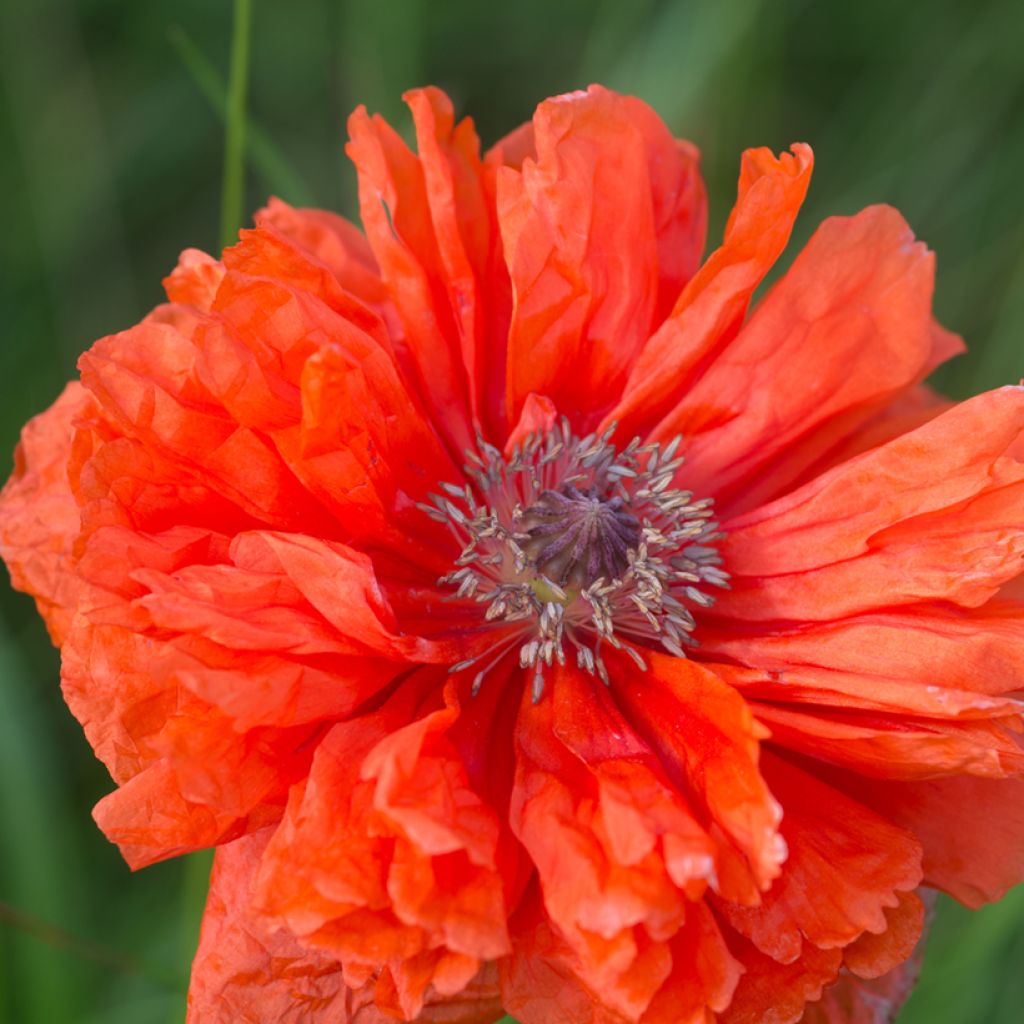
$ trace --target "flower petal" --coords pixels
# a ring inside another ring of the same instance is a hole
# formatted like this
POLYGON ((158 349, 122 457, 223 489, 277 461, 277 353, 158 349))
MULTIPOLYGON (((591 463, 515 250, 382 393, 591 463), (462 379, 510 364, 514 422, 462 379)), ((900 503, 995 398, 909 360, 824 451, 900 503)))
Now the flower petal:
MULTIPOLYGON (((268 838, 267 830, 221 848, 217 853, 197 955, 193 965, 189 996, 187 1024, 301 1024, 312 1017, 328 1019, 334 1024, 386 1024, 396 1018, 377 1007, 381 1002, 389 1009, 387 994, 394 987, 389 978, 369 979, 352 987, 346 984, 342 965, 327 953, 303 948, 287 931, 276 929, 254 911, 251 900, 253 885, 268 838)), ((492 1024, 501 1014, 493 972, 482 972, 458 993, 429 991, 429 1000, 418 1020, 440 1024, 492 1024)))
POLYGON ((716 612, 748 621, 836 619, 871 609, 935 599, 976 607, 992 597, 1001 585, 1021 573, 1024 550, 1024 530, 1018 513, 1024 492, 1024 464, 1012 452, 1024 434, 1024 388, 1008 387, 970 399, 911 433, 853 459, 793 493, 724 525, 729 533, 722 550, 734 587, 716 603, 716 612))
POLYGON ((718 891, 730 899, 746 903, 759 902, 758 892, 778 876, 787 851, 778 830, 782 809, 770 793, 758 767, 759 743, 768 733, 754 721, 751 709, 735 690, 715 674, 714 666, 648 652, 651 670, 644 674, 621 666, 624 683, 616 688, 625 713, 643 738, 656 750, 669 776, 698 809, 698 821, 706 816, 714 826, 712 834, 720 837, 718 855, 723 858, 716 866, 718 891))
POLYGON ((381 711, 334 727, 319 745, 308 780, 293 792, 283 824, 268 848, 258 887, 259 905, 295 932, 306 945, 326 949, 355 971, 388 966, 395 986, 394 996, 405 1019, 415 1018, 432 988, 454 995, 475 976, 482 963, 508 952, 506 890, 498 869, 502 841, 496 816, 469 785, 465 767, 449 735, 458 715, 454 704, 435 711, 438 674, 422 672, 408 679, 381 711))
MULTIPOLYGON (((935 259, 914 237, 899 213, 887 207, 872 207, 851 218, 831 218, 820 227, 785 276, 757 307, 751 318, 652 432, 652 439, 665 441, 683 434, 687 459, 686 486, 700 493, 714 493, 720 508, 744 500, 751 481, 773 477, 773 462, 798 447, 803 467, 812 464, 839 439, 924 376, 932 364, 931 301, 935 259), (786 383, 766 388, 765 381, 786 383)), ((798 469, 790 459, 785 470, 792 477, 798 469)))
POLYGON ((908 783, 867 779, 843 773, 843 788, 917 836, 923 848, 924 883, 948 893, 972 909, 999 899, 1008 889, 1024 880, 1024 778, 998 780, 958 777, 908 783))
POLYGON ((752 941, 759 950, 781 963, 792 963, 801 956, 805 940, 823 949, 847 946, 866 932, 879 933, 887 929, 886 909, 898 906, 900 892, 914 889, 921 881, 921 848, 913 836, 805 772, 774 757, 765 757, 764 772, 785 809, 781 830, 790 852, 784 870, 764 896, 760 907, 741 907, 716 900, 716 909, 729 925, 752 941))
POLYGON ((70 383, 47 411, 35 417, 24 427, 15 455, 15 469, 0 495, 0 553, 8 566, 13 586, 32 595, 55 644, 61 643, 69 628, 77 601, 78 583, 72 567, 72 547, 80 527, 80 512, 67 477, 75 419, 93 407, 90 395, 77 383, 70 383))
POLYGON ((659 260, 666 260, 665 288, 676 288, 691 270, 693 244, 703 233, 703 191, 697 184, 693 151, 677 148, 646 106, 594 86, 587 90, 544 101, 535 112, 533 142, 537 157, 524 159, 520 170, 507 166, 497 172, 497 203, 506 260, 511 278, 514 303, 508 350, 507 406, 509 421, 514 423, 529 392, 547 395, 584 430, 614 401, 666 298, 660 294, 659 260), (667 179, 677 188, 668 200, 659 190, 667 179), (659 189, 657 203, 651 194, 654 185, 659 189))
POLYGON ((681 928, 714 873, 714 844, 665 775, 655 754, 633 731, 615 707, 602 684, 578 669, 560 668, 551 673, 548 696, 535 705, 525 693, 517 727, 518 760, 510 824, 536 866, 546 911, 572 950, 580 980, 612 1009, 634 1020, 643 1012, 672 970, 668 948, 658 948, 681 928))
POLYGON ((361 106, 349 118, 350 140, 346 150, 358 172, 361 216, 367 235, 403 329, 417 393, 456 452, 469 447, 473 441, 469 385, 458 328, 447 291, 423 164, 379 115, 371 118, 361 106))
POLYGON ((752 295, 783 250, 808 187, 813 161, 811 149, 801 143, 777 158, 767 148, 749 150, 743 155, 737 200, 727 225, 723 242, 688 283, 666 319, 646 343, 630 373, 620 401, 604 419, 603 427, 617 422, 619 436, 627 439, 644 434, 677 404, 697 378, 703 363, 733 338, 743 320, 752 295))

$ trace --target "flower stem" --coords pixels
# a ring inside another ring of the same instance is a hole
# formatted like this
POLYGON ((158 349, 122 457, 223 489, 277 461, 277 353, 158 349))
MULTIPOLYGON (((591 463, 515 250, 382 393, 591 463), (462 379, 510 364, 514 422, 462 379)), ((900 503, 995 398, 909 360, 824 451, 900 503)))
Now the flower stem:
POLYGON ((252 7, 252 0, 234 0, 234 8, 227 109, 221 215, 221 242, 224 247, 234 243, 243 218, 245 171, 245 136, 252 7))

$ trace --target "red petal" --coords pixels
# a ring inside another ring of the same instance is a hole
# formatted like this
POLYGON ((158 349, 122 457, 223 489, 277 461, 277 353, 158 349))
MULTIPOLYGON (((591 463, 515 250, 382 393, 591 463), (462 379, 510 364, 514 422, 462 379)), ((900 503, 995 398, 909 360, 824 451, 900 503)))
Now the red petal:
POLYGON ((267 206, 255 214, 255 222, 259 228, 271 229, 300 246, 315 259, 327 266, 342 287, 368 306, 379 310, 387 302, 387 290, 381 279, 371 248, 360 229, 344 218, 325 210, 294 208, 277 198, 271 198, 267 206))
MULTIPOLYGON (((831 218, 820 227, 780 282, 759 305, 745 326, 655 428, 652 438, 666 440, 682 433, 688 462, 685 485, 699 493, 714 493, 720 506, 738 499, 744 508, 757 498, 746 494, 752 484, 775 472, 770 465, 798 446, 803 467, 811 464, 854 427, 922 378, 932 364, 931 301, 935 259, 914 237, 899 214, 887 207, 873 207, 852 218, 831 218), (785 382, 784 386, 764 386, 765 381, 785 382)), ((799 469, 790 458, 785 471, 792 477, 799 469)))
POLYGON ((75 420, 92 408, 91 398, 78 383, 71 383, 47 411, 32 419, 24 428, 15 455, 15 468, 0 497, 0 553, 8 566, 13 586, 32 595, 55 644, 61 643, 69 628, 77 601, 78 583, 72 568, 72 547, 80 525, 80 512, 69 483, 68 474, 75 420))
POLYGON ((512 280, 514 308, 509 337, 507 399, 509 419, 514 423, 529 392, 549 395, 558 407, 584 427, 613 402, 649 332, 659 307, 659 263, 674 246, 681 246, 666 267, 665 288, 675 288, 690 270, 695 239, 702 234, 701 191, 697 185, 692 151, 676 148, 657 119, 644 105, 594 86, 590 90, 554 98, 539 105, 533 121, 536 158, 524 160, 520 171, 507 166, 498 171, 497 203, 506 260, 512 280), (670 184, 678 191, 662 193, 670 184))
MULTIPOLYGON (((287 931, 276 930, 251 907, 251 889, 268 836, 264 833, 242 839, 218 850, 189 992, 188 1024, 300 1024, 312 1018, 329 1020, 334 1024, 384 1024, 395 1019, 391 1012, 382 1012, 375 1003, 392 1010, 387 998, 389 985, 371 978, 354 989, 345 984, 341 964, 329 955, 301 947, 287 931)), ((463 986, 460 994, 427 992, 430 1002, 417 1019, 438 1024, 491 1024, 501 1015, 493 972, 484 972, 463 986)))
POLYGON ((1024 779, 993 780, 962 777, 909 783, 889 782, 844 775, 843 787, 918 837, 924 849, 923 865, 925 883, 946 892, 972 908, 1000 899, 1010 887, 1024 881, 1024 779))
POLYGON ((259 888, 260 903, 311 945, 332 951, 353 971, 388 965, 395 988, 394 997, 407 1019, 416 1016, 430 988, 453 995, 475 975, 482 961, 495 959, 508 951, 506 887, 498 868, 503 842, 495 814, 470 787, 466 769, 449 735, 457 713, 454 706, 419 715, 436 700, 437 675, 422 673, 408 679, 381 711, 334 727, 317 751, 308 781, 293 793, 283 824, 269 846, 259 888), (417 709, 414 700, 427 701, 417 709))
POLYGON ((721 247, 712 253, 681 294, 670 315, 645 345, 632 369, 621 400, 605 418, 604 426, 617 421, 621 438, 644 434, 674 407, 693 384, 707 359, 733 338, 743 320, 752 295, 784 248, 808 186, 813 160, 809 147, 798 143, 792 151, 777 158, 767 149, 748 150, 743 157, 737 199, 721 247))
POLYGON ((978 607, 1021 571, 1024 535, 1018 512, 1024 491, 1024 465, 1010 453, 1024 434, 1024 388, 1006 388, 968 400, 915 431, 839 466, 795 492, 727 524, 723 552, 734 588, 716 603, 716 612, 745 620, 832 620, 874 608, 937 599, 978 607))
POLYGON ((758 889, 766 887, 779 874, 786 849, 777 831, 782 809, 772 797, 758 769, 759 741, 767 734, 754 720, 750 708, 734 689, 716 676, 713 667, 649 652, 651 671, 643 674, 622 667, 628 682, 617 689, 629 719, 658 754, 668 773, 698 809, 699 820, 706 818, 722 835, 718 890, 729 899, 757 903, 758 889), (749 864, 749 871, 735 864, 735 857, 725 856, 732 845, 749 864))
POLYGON ((448 296, 423 165, 380 116, 369 117, 364 108, 358 108, 349 119, 350 142, 346 149, 359 174, 360 206, 364 227, 404 330, 418 394, 457 452, 472 444, 469 387, 458 330, 448 296))
POLYGON ((820 1001, 808 1006, 800 1024, 889 1024, 909 995, 920 971, 923 949, 920 941, 925 907, 920 898, 913 894, 903 894, 900 907, 888 913, 890 928, 880 936, 867 935, 844 952, 845 965, 836 983, 828 988, 820 1001))
POLYGON ((921 881, 921 850, 913 836, 801 770, 792 767, 777 758, 765 758, 765 773, 785 809, 781 830, 790 853, 783 870, 758 907, 748 908, 717 902, 717 910, 732 927, 751 940, 760 951, 785 964, 800 957, 805 940, 823 949, 847 946, 866 932, 881 933, 887 928, 886 909, 899 905, 898 892, 914 889, 921 881))
POLYGON ((525 694, 517 726, 518 760, 510 823, 536 866, 547 912, 574 953, 575 968, 582 982, 610 1007, 633 1019, 643 1012, 671 970, 671 956, 662 943, 676 933, 693 910, 689 899, 701 896, 714 870, 714 844, 668 781, 652 751, 633 733, 600 683, 579 670, 564 668, 551 673, 549 695, 535 706, 525 694))

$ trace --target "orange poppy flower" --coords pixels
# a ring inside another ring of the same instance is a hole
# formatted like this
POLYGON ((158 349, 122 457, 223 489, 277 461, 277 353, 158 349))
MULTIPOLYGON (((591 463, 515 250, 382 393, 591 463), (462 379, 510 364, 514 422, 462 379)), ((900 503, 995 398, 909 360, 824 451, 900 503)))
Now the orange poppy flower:
POLYGON ((480 157, 474 128, 433 88, 409 94, 419 154, 362 109, 349 122, 365 235, 332 214, 271 203, 220 261, 190 249, 165 282, 169 300, 132 329, 97 342, 80 360, 81 379, 27 428, 0 507, 0 540, 16 586, 33 593, 63 657, 63 693, 118 785, 94 814, 133 867, 212 844, 219 846, 190 998, 190 1022, 492 1022, 506 1012, 529 1024, 858 1022, 906 995, 924 915, 923 885, 978 906, 1024 876, 1024 771, 1019 693, 1024 687, 1024 390, 1010 386, 953 406, 921 382, 962 345, 931 318, 933 258, 892 208, 827 220, 753 311, 750 300, 785 246, 812 173, 810 149, 744 154, 737 200, 720 246, 701 264, 707 213, 696 153, 639 101, 596 88, 542 102, 532 121, 480 157))

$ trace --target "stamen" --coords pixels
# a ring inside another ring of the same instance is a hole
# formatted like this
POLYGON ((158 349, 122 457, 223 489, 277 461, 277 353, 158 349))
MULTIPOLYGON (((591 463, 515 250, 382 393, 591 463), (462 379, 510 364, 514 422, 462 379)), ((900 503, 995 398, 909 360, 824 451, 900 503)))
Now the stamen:
POLYGON ((467 485, 440 484, 441 495, 430 494, 431 504, 419 505, 428 516, 447 525, 462 547, 453 570, 438 582, 455 590, 452 599, 481 605, 480 628, 501 627, 501 638, 479 655, 452 667, 458 672, 487 659, 473 679, 472 692, 477 693, 486 675, 517 643, 519 666, 532 669, 531 694, 536 703, 544 693, 545 669, 564 663, 566 642, 575 650, 577 666, 609 684, 609 676, 600 651, 603 641, 624 652, 644 671, 643 647, 661 648, 680 658, 697 642, 692 634, 696 624, 689 607, 708 608, 715 602, 707 587, 729 587, 715 542, 723 537, 712 517, 712 501, 672 486, 684 459, 675 456, 682 439, 676 436, 665 447, 633 440, 619 452, 610 441, 615 429, 577 439, 564 419, 548 433, 530 435, 507 457, 478 437, 478 451, 467 453, 467 485))

